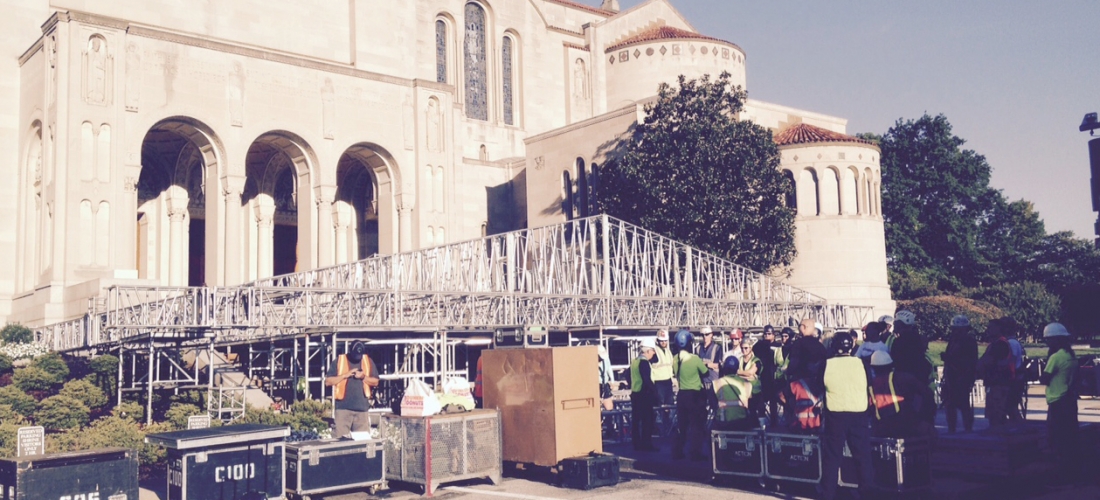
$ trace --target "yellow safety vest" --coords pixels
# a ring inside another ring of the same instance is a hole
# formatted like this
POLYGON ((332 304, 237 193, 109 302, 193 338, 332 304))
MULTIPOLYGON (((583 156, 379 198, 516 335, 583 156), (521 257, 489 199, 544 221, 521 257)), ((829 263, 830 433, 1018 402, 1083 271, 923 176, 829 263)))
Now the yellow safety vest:
POLYGON ((715 415, 719 422, 728 423, 746 418, 749 401, 750 383, 737 376, 728 375, 714 382, 714 389, 717 399, 718 410, 715 415))
MULTIPOLYGON (((350 372, 350 364, 346 355, 340 355, 337 364, 337 375, 339 376, 350 372)), ((347 379, 342 379, 334 387, 334 398, 337 400, 344 400, 347 383, 347 379)), ((364 355, 361 360, 361 368, 369 377, 370 371, 370 360, 368 356, 364 355)), ((371 395, 370 388, 365 382, 362 384, 365 397, 369 400, 371 395)))
POLYGON ((827 359, 824 380, 826 392, 825 404, 827 409, 834 412, 865 412, 868 407, 868 400, 866 396, 867 380, 865 369, 861 359, 854 357, 844 356, 827 359))
POLYGON ((673 357, 669 349, 658 347, 655 349, 657 361, 651 367, 651 377, 654 382, 672 379, 674 374, 672 365, 673 357))

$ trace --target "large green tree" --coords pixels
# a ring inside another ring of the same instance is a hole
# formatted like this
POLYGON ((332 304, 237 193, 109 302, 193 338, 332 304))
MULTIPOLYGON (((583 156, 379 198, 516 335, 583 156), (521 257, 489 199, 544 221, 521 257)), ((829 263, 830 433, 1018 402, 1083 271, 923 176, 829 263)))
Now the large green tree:
POLYGON ((646 106, 647 117, 610 155, 601 175, 598 208, 609 214, 716 254, 754 270, 765 272, 791 263, 795 253, 793 233, 794 211, 785 205, 784 196, 792 187, 779 170, 780 157, 770 131, 754 123, 736 119, 744 105, 746 93, 741 87, 732 85, 729 73, 723 73, 715 81, 706 76, 697 80, 689 80, 681 76, 677 87, 661 84, 656 102, 646 106))

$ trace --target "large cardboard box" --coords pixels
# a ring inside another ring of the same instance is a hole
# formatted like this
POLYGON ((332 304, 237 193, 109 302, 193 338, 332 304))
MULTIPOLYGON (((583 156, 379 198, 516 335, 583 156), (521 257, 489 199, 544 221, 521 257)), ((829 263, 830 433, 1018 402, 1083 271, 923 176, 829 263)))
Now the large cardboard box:
POLYGON ((500 409, 502 418, 503 460, 545 466, 554 466, 564 459, 602 452, 597 350, 595 346, 533 349, 513 349, 487 350, 483 352, 484 407, 500 409))

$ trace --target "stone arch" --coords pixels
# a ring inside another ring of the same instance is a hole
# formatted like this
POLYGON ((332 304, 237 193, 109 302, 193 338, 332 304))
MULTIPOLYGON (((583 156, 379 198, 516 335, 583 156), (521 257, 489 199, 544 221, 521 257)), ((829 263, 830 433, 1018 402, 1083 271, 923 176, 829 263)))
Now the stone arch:
POLYGON ((572 177, 569 170, 562 170, 562 195, 562 203, 561 208, 566 221, 574 219, 574 201, 572 177))
POLYGON ((837 215, 841 213, 840 208, 840 171, 834 166, 828 166, 822 170, 819 177, 820 185, 819 191, 820 207, 820 215, 837 215))
POLYGON ((514 29, 509 29, 504 32, 501 42, 500 60, 501 64, 501 113, 503 122, 507 125, 518 126, 522 123, 523 73, 523 60, 522 39, 514 29))
POLYGON ((789 186, 784 195, 785 205, 790 209, 794 210, 797 215, 798 211, 798 184, 791 169, 783 169, 783 174, 789 183, 789 186))
POLYGON ((207 219, 208 215, 218 215, 218 209, 206 202, 220 199, 207 193, 220 193, 218 178, 222 148, 213 131, 203 123, 190 117, 174 116, 154 122, 142 140, 141 167, 135 188, 135 198, 123 205, 122 218, 134 227, 122 234, 135 237, 134 254, 116 252, 125 255, 133 255, 139 277, 156 280, 163 284, 172 286, 218 284, 223 283, 224 259, 206 258, 222 254, 219 244, 220 221, 207 219))
POLYGON ((804 216, 811 216, 820 214, 819 191, 818 187, 819 183, 816 171, 811 167, 807 167, 800 170, 797 184, 798 188, 797 196, 798 196, 797 204, 799 208, 798 214, 804 216))
POLYGON ((865 204, 864 215, 875 215, 874 204, 873 182, 874 174, 870 167, 865 168, 863 173, 862 182, 864 189, 863 199, 865 204))
MULTIPOLYGON (((337 167, 337 192, 333 207, 333 220, 335 259, 337 263, 361 259, 380 253, 391 253, 400 250, 398 230, 411 231, 411 217, 406 217, 414 197, 400 192, 401 183, 399 170, 393 157, 386 149, 375 143, 359 142, 348 147, 340 157, 337 167), (407 197, 400 200, 409 206, 398 206, 400 196, 407 197)), ((425 167, 425 181, 434 179, 431 165, 425 167)))
POLYGON ((462 80, 466 118, 488 121, 492 114, 492 86, 488 83, 493 81, 491 61, 495 60, 494 40, 493 17, 489 4, 474 0, 469 0, 463 4, 463 49, 462 80))
POLYGON ((459 73, 456 66, 457 30, 454 16, 448 12, 442 10, 434 18, 433 28, 435 33, 436 79, 438 83, 458 84, 456 77, 459 73))
POLYGON ((840 183, 840 202, 841 214, 848 215, 854 215, 859 213, 858 190, 858 171, 854 166, 850 166, 841 170, 840 183))

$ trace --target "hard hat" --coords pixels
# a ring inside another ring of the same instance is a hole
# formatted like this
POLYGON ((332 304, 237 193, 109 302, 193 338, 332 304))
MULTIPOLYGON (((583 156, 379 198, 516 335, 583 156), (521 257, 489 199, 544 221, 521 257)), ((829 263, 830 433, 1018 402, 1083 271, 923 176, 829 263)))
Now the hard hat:
POLYGON ((770 324, 765 326, 763 330, 764 334, 773 333, 774 335, 774 327, 770 324))
POLYGON ((740 368, 740 360, 735 357, 731 356, 724 359, 719 373, 723 376, 736 374, 740 368))
POLYGON ((878 322, 880 322, 892 325, 895 321, 894 317, 890 315, 882 315, 878 320, 878 322))
POLYGON ((889 353, 885 351, 880 350, 876 351, 872 354, 870 362, 871 366, 886 366, 892 364, 893 360, 889 353))
POLYGON ((644 350, 648 349, 652 350, 656 350, 656 344, 654 339, 650 338, 646 338, 641 340, 641 349, 644 350))
POLYGON ((956 328, 966 328, 970 327, 970 322, 968 317, 964 315, 960 314, 952 317, 951 327, 956 328))
POLYGON ((713 333, 713 330, 708 326, 703 326, 700 330, 700 334, 703 335, 713 333))
POLYGON ((736 328, 731 331, 730 331, 729 335, 731 339, 736 339, 738 340, 742 338, 742 333, 740 329, 736 328))
POLYGON ((657 331, 656 337, 656 341, 668 341, 669 339, 669 334, 667 330, 663 329, 657 331))
POLYGON ((794 336, 794 331, 792 328, 788 327, 784 327, 781 331, 782 336, 783 335, 794 336))
POLYGON ((694 336, 687 330, 680 330, 676 335, 675 340, 677 347, 681 350, 689 350, 692 346, 694 342, 694 336))
POLYGON ((750 347, 753 345, 753 341, 749 338, 743 338, 740 342, 740 346, 743 348, 748 347, 752 348, 750 347))
POLYGON ((817 330, 819 334, 823 333, 824 332, 824 328, 822 323, 820 322, 816 322, 815 320, 814 325, 815 329, 817 330))
POLYGON ((896 313, 896 321, 907 325, 911 326, 915 325, 916 315, 912 312, 907 310, 903 310, 896 313))
POLYGON ((598 353, 599 357, 603 358, 607 358, 608 354, 607 350, 604 345, 599 345, 598 348, 598 353))
POLYGON ((1067 337, 1070 335, 1067 329, 1062 324, 1057 322, 1049 323, 1044 329, 1043 334, 1043 338, 1060 337, 1067 337))
POLYGON ((855 345, 852 336, 846 332, 838 332, 833 338, 832 342, 834 351, 839 352, 850 353, 855 345))

